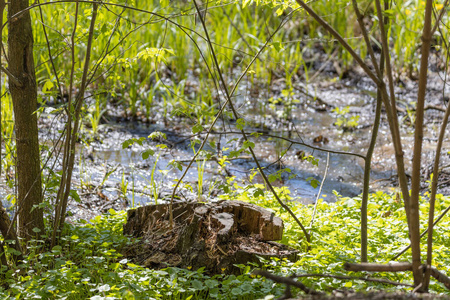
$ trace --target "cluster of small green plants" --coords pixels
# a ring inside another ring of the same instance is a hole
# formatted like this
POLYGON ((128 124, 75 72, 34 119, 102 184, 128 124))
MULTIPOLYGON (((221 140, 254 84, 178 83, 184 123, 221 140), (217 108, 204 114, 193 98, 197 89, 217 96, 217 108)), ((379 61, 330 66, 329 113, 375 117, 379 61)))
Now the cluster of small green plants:
MULTIPOLYGON (((126 212, 112 210, 89 221, 82 221, 66 226, 62 244, 51 249, 42 251, 47 246, 44 240, 36 240, 21 265, 2 273, 1 299, 140 299, 272 299, 283 294, 284 287, 264 278, 251 274, 256 265, 240 265, 243 274, 237 276, 223 274, 208 276, 202 269, 194 270, 171 268, 155 270, 136 265, 121 254, 121 249, 134 240, 122 235, 122 227, 126 219, 126 212)), ((223 198, 231 197, 257 204, 273 211, 283 218, 285 226, 284 236, 282 242, 300 250, 298 261, 278 260, 264 260, 261 267, 279 275, 288 276, 294 274, 322 274, 347 275, 365 277, 367 273, 350 273, 343 270, 343 262, 359 262, 359 216, 360 198, 341 198, 335 203, 328 203, 320 199, 314 219, 308 229, 312 238, 309 252, 301 231, 296 224, 268 193, 255 195, 255 190, 265 189, 262 185, 240 187, 235 182, 233 192, 223 198)), ((369 245, 370 261, 387 262, 409 243, 403 206, 397 194, 388 194, 379 192, 371 195, 369 207, 369 245)), ((376 290, 393 291, 404 288, 359 280, 341 280, 330 278, 303 277, 299 279, 306 285, 317 290, 348 289, 364 292, 376 290)), ((444 272, 450 272, 449 235, 450 218, 445 216, 435 229, 434 265, 444 272)), ((306 224, 311 221, 314 206, 289 202, 289 189, 279 188, 279 192, 299 218, 306 224)), ((412 279, 410 273, 372 273, 370 277, 387 279, 399 282, 410 283, 412 279)), ((438 212, 443 211, 450 203, 450 198, 440 195, 437 204, 438 212)), ((426 215, 428 208, 426 194, 421 201, 422 216, 426 215)), ((431 285, 432 292, 445 293, 446 289, 437 283, 431 285)), ((422 220, 424 227, 427 220, 422 220)))

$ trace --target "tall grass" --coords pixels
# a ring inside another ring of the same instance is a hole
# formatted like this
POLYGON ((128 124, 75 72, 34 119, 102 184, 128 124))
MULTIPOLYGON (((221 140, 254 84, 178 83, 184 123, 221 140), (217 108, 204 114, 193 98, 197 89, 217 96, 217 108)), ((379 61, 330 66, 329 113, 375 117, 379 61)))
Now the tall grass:
MULTIPOLYGON (((159 14, 169 17, 172 22, 145 13, 112 6, 100 8, 92 57, 95 74, 91 74, 91 84, 88 93, 94 100, 86 101, 86 116, 96 132, 101 116, 106 112, 107 102, 113 100, 123 105, 129 115, 141 115, 150 119, 160 112, 166 117, 175 110, 182 111, 183 115, 195 118, 192 123, 208 124, 216 113, 219 99, 212 62, 199 22, 190 2, 180 2, 176 8, 162 7, 160 0, 144 0, 139 2, 139 8, 150 9, 159 14), (141 55, 146 49, 168 49, 155 58, 141 55)), ((287 87, 295 86, 301 80, 307 83, 310 72, 315 73, 314 62, 306 62, 305 54, 326 53, 340 64, 342 73, 353 65, 352 58, 303 12, 299 10, 273 38, 271 45, 255 63, 247 77, 249 85, 254 89, 265 84, 270 99, 270 87, 274 79, 283 76, 287 87)), ((248 63, 252 56, 281 21, 279 6, 250 4, 244 5, 238 2, 223 2, 219 5, 208 8, 206 18, 221 70, 231 83, 237 73, 248 63)), ((74 22, 74 3, 44 5, 32 11, 34 25, 35 55, 38 86, 45 101, 49 97, 65 99, 59 93, 58 81, 64 94, 76 91, 68 91, 71 62, 69 43, 74 22), (49 46, 54 66, 49 58, 49 46), (45 25, 41 24, 41 12, 45 25)), ((389 13, 394 21, 389 32, 390 41, 394 46, 394 61, 397 75, 403 72, 412 75, 417 68, 418 55, 416 46, 420 38, 420 28, 423 23, 424 4, 419 0, 399 0, 394 3, 389 13)), ((359 28, 351 8, 346 2, 320 0, 312 3, 315 9, 346 38, 350 44, 364 56, 364 49, 359 28)), ((13 119, 9 94, 4 94, 2 100, 2 128, 6 152, 3 158, 3 168, 11 169, 14 164, 13 119)), ((83 12, 76 33, 76 72, 80 72, 86 49, 86 31, 90 16, 89 4, 80 4, 83 12)), ((378 25, 374 6, 369 2, 362 2, 360 6, 368 29, 378 25)), ((448 27, 442 26, 444 36, 448 34, 448 27)), ((437 2, 434 9, 439 10, 443 6, 437 2)), ((448 18, 444 16, 443 22, 448 24, 448 18)), ((437 39, 437 50, 442 41, 437 39)), ((379 40, 375 34, 372 41, 379 40)))
MULTIPOLYGON (((154 0, 147 0, 139 2, 139 8, 154 8, 154 12, 166 16, 183 28, 185 32, 172 23, 148 14, 111 6, 100 8, 93 58, 100 64, 95 77, 95 89, 104 89, 110 99, 117 98, 134 115, 140 110, 151 118, 152 106, 164 106, 179 107, 180 101, 182 107, 200 105, 208 109, 214 104, 213 99, 204 95, 213 95, 216 91, 210 71, 200 55, 199 49, 210 66, 212 65, 197 17, 193 13, 190 2, 179 3, 177 8, 160 7, 162 2, 154 0), (148 48, 170 48, 174 54, 166 53, 163 59, 144 59, 137 54, 148 48), (187 95, 179 90, 181 82, 185 79, 202 81, 201 89, 187 95), (165 88, 155 89, 155 85, 160 85, 159 79, 164 82, 165 88), (106 56, 105 48, 110 52, 106 56)), ((233 79, 233 70, 246 64, 261 44, 265 42, 273 29, 282 21, 278 11, 269 5, 244 5, 233 2, 208 8, 206 19, 216 48, 220 67, 229 80, 233 79)), ((328 55, 335 55, 343 72, 352 66, 353 61, 346 51, 339 51, 338 45, 300 10, 273 39, 272 45, 260 58, 252 69, 252 79, 269 84, 274 76, 286 76, 301 65, 306 73, 303 79, 307 79, 309 68, 303 61, 304 50, 322 51, 328 55)), ((410 74, 415 70, 418 58, 416 46, 419 39, 419 28, 423 22, 422 18, 423 4, 420 0, 396 1, 390 12, 395 21, 390 32, 390 38, 395 50, 395 62, 398 71, 407 70, 410 74)), ((67 77, 70 67, 69 53, 67 40, 70 36, 70 29, 73 24, 73 3, 42 6, 43 19, 46 23, 50 46, 60 81, 67 93, 67 77)), ((365 51, 356 19, 347 2, 319 0, 312 4, 317 11, 364 56, 365 51)), ((36 52, 38 79, 41 87, 49 80, 56 84, 56 77, 50 66, 39 10, 34 10, 36 52)), ((76 62, 81 65, 85 49, 85 30, 90 14, 85 14, 80 21, 77 37, 76 62)), ((375 8, 369 2, 360 4, 368 29, 376 25, 377 19, 373 17, 375 8)), ((83 4, 87 12, 89 5, 83 4)))

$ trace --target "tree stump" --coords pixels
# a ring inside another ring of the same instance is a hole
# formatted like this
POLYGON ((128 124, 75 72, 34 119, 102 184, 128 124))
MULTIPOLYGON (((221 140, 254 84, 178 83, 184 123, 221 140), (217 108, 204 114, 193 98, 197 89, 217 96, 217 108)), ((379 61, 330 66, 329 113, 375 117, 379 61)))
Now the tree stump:
POLYGON ((256 205, 238 201, 222 201, 210 203, 174 203, 173 208, 174 228, 170 230, 168 204, 151 205, 128 210, 127 222, 124 226, 124 234, 139 238, 139 242, 131 246, 125 247, 124 254, 139 264, 149 267, 158 268, 170 266, 197 269, 203 267, 209 274, 226 273, 238 273, 239 269, 234 264, 260 263, 259 257, 273 257, 295 259, 298 251, 273 241, 282 239, 283 223, 281 219, 270 212, 256 205))

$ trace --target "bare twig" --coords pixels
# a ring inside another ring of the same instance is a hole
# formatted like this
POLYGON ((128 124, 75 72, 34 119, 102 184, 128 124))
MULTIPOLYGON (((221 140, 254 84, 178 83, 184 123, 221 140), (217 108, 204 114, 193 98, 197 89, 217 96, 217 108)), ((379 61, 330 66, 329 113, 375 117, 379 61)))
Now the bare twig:
MULTIPOLYGON (((299 141, 280 136, 270 134, 260 133, 258 131, 258 135, 283 140, 293 144, 301 145, 309 148, 315 150, 321 151, 326 153, 344 155, 353 156, 361 158, 365 160, 366 158, 365 156, 361 154, 343 151, 328 149, 312 145, 299 141)), ((230 131, 226 132, 211 132, 211 134, 240 134, 243 132, 235 131, 230 131)), ((247 132, 246 130, 245 134, 250 136, 253 132, 247 132)))
MULTIPOLYGON (((438 183, 439 173, 439 165, 442 149, 444 139, 449 118, 450 114, 450 105, 448 105, 443 119, 441 123, 441 126, 434 160, 433 175, 431 187, 430 203, 428 225, 427 250, 427 265, 431 265, 432 261, 432 251, 434 219, 436 196, 438 183)), ((427 268, 424 279, 424 289, 427 290, 428 289, 430 274, 430 268, 427 268)))
POLYGON ((262 276, 271 280, 275 282, 284 284, 296 287, 300 289, 307 294, 316 295, 323 295, 324 293, 317 291, 307 287, 302 283, 291 278, 284 277, 275 275, 269 272, 262 270, 255 270, 252 274, 262 276))
POLYGON ((62 168, 63 170, 61 178, 60 183, 55 202, 55 216, 52 235, 52 248, 56 243, 57 231, 59 230, 61 223, 60 223, 62 212, 63 200, 66 183, 68 175, 67 172, 69 160, 71 144, 72 124, 72 119, 73 115, 72 110, 72 101, 73 97, 72 93, 73 89, 75 68, 75 41, 76 29, 78 24, 79 8, 79 1, 76 1, 75 10, 74 26, 72 30, 70 50, 71 50, 71 68, 69 80, 70 80, 69 86, 68 97, 68 102, 67 106, 66 111, 68 118, 65 128, 66 133, 66 137, 64 142, 63 155, 62 168))
POLYGON ((446 9, 449 3, 449 0, 446 0, 443 5, 443 9, 442 7, 440 14, 437 16, 435 24, 431 30, 431 37, 437 29, 441 20, 443 16, 447 10, 448 9, 446 9))
POLYGON ((346 280, 358 280, 370 282, 374 282, 379 283, 392 285, 397 286, 403 286, 414 287, 414 286, 410 284, 397 282, 384 279, 376 278, 357 277, 351 276, 336 275, 326 274, 298 274, 300 275, 295 275, 296 278, 309 277, 331 278, 346 280))
POLYGON ((66 127, 66 139, 64 147, 63 162, 63 172, 57 196, 54 226, 52 236, 52 246, 55 246, 57 231, 63 226, 65 219, 65 213, 70 191, 72 174, 75 157, 75 147, 78 135, 80 118, 80 114, 85 92, 91 56, 92 44, 94 32, 94 28, 96 20, 98 8, 98 3, 93 4, 91 21, 90 23, 86 53, 80 89, 74 103, 72 104, 73 77, 75 65, 74 56, 75 58, 75 46, 74 42, 77 25, 77 20, 79 3, 76 0, 76 14, 75 22, 72 34, 72 64, 71 77, 68 106, 68 121, 66 127))
POLYGON ((363 263, 359 264, 346 262, 344 265, 344 269, 348 271, 358 271, 381 272, 395 272, 408 271, 412 270, 412 264, 410 263, 405 262, 397 263, 381 264, 367 263, 363 263))
POLYGON ((56 67, 53 58, 52 54, 50 41, 49 41, 45 23, 44 22, 43 14, 41 5, 40 7, 39 5, 40 20, 41 18, 42 27, 47 46, 47 47, 49 58, 52 68, 54 74, 57 82, 58 90, 61 96, 62 98, 63 96, 63 92, 58 73, 56 70, 56 67))
MULTIPOLYGON (((439 106, 433 105, 426 105, 424 108, 424 110, 437 110, 443 112, 447 111, 446 110, 445 108, 439 106)), ((416 110, 414 109, 413 109, 414 111, 416 110)))
POLYGON ((22 87, 22 83, 7 69, 2 66, 0 66, 0 70, 5 73, 8 77, 16 86, 21 87, 22 87))
MULTIPOLYGON (((372 158, 376 143, 381 118, 382 100, 382 94, 380 89, 378 86, 377 91, 376 106, 375 119, 373 125, 371 138, 369 146, 367 150, 364 168, 363 189, 361 205, 361 262, 368 262, 368 257, 367 249, 368 245, 368 226, 367 209, 369 198, 369 190, 371 166, 372 158)), ((359 11, 359 9, 356 0, 352 0, 353 6, 361 29, 364 37, 365 42, 371 58, 372 64, 376 71, 379 78, 383 78, 384 70, 384 51, 382 51, 379 66, 378 64, 373 50, 363 21, 363 17, 359 11)), ((382 21, 386 25, 389 19, 385 17, 382 21)), ((386 1, 384 6, 388 5, 386 1)))
POLYGON ((329 167, 330 157, 330 153, 327 153, 327 158, 326 165, 323 178, 321 182, 320 186, 316 199, 313 212, 309 226, 311 231, 318 204, 319 199, 321 194, 324 183, 326 179, 329 167))
POLYGON ((448 289, 450 289, 450 278, 436 269, 435 267, 431 266, 432 267, 428 267, 427 270, 429 269, 430 271, 431 276, 432 276, 438 281, 444 284, 444 286, 448 289))
MULTIPOLYGON (((423 131, 424 115, 425 97, 428 75, 427 77, 429 56, 431 45, 431 30, 432 12, 433 0, 427 0, 425 8, 424 25, 422 35, 422 41, 420 67, 419 74, 418 92, 416 106, 416 118, 415 123, 414 146, 412 165, 411 196, 410 199, 410 226, 409 231, 411 243, 414 283, 417 286, 423 283, 423 289, 427 290, 428 286, 428 282, 424 282, 423 277, 419 269, 421 262, 420 244, 419 199, 421 176, 421 159, 422 153, 423 131)), ((431 216, 430 225, 433 220, 433 212, 429 212, 431 216)), ((434 205, 432 202, 430 209, 434 209, 434 205)), ((431 229, 428 233, 432 233, 431 229)))
POLYGON ((322 18, 308 5, 304 1, 300 0, 296 0, 297 3, 310 15, 338 41, 342 45, 364 70, 367 75, 379 86, 381 79, 377 77, 369 67, 363 60, 352 48, 342 36, 330 25, 322 18))
MULTIPOLYGON (((9 229, 9 225, 6 221, 10 221, 2 204, 0 200, 0 229, 4 227, 9 229), (3 214, 6 214, 6 219, 4 218, 3 214)), ((2 87, 0 84, 0 158, 2 152, 3 142, 2 119, 2 113, 1 113, 3 105, 2 100, 3 97, 2 92, 2 87)), ((5 253, 4 242, 0 242, 0 264, 7 267, 7 262, 5 253)), ((4 10, 6 6, 5 0, 0 0, 0 25, 3 24, 3 16, 4 10)), ((3 30, 0 33, 0 44, 3 40, 3 30)), ((0 53, 0 67, 2 64, 2 57, 0 53)), ((0 164, 0 176, 2 172, 1 163, 0 164)), ((0 68, 0 83, 1 81, 1 75, 2 77, 1 71, 2 71, 0 68)), ((7 238, 4 234, 3 240, 7 240, 7 238)))

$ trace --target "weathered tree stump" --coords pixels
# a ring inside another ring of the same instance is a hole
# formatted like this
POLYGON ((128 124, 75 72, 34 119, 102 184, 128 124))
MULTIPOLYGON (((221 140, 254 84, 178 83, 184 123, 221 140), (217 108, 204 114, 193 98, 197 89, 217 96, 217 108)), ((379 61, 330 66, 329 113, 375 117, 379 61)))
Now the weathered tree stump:
POLYGON ((258 257, 273 257, 295 259, 297 251, 286 246, 271 241, 281 240, 283 231, 283 221, 272 213, 256 205, 238 201, 222 201, 211 203, 177 203, 173 205, 174 228, 170 231, 169 220, 169 204, 151 205, 137 208, 128 211, 127 222, 124 226, 124 234, 141 238, 139 242, 125 249, 124 254, 138 263, 148 267, 158 268, 172 266, 197 269, 203 266, 208 273, 234 273, 239 271, 234 264, 245 264, 249 262, 261 263, 258 257))

